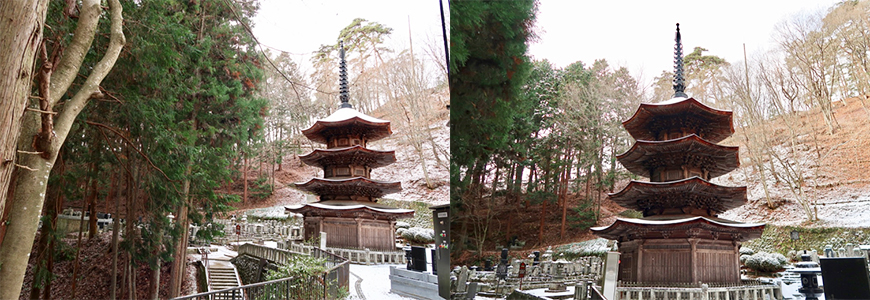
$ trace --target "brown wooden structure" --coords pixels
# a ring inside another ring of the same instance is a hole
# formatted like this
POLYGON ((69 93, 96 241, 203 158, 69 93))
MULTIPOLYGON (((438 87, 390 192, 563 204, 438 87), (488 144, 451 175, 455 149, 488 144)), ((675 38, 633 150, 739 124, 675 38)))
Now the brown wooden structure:
POLYGON ((308 139, 327 145, 327 149, 318 149, 299 157, 305 164, 322 168, 324 178, 313 178, 305 182, 296 184, 296 188, 319 196, 318 202, 286 207, 287 212, 303 214, 305 239, 316 238, 321 231, 327 233, 327 247, 381 250, 395 250, 395 220, 414 216, 414 210, 393 208, 376 203, 379 197, 402 190, 400 182, 389 182, 370 179, 372 169, 388 165, 396 161, 394 151, 380 151, 366 148, 367 144, 391 135, 390 122, 366 115, 354 109, 348 102, 346 73, 343 47, 340 51, 341 57, 341 107, 328 117, 319 120, 302 132, 308 139))
POLYGON ((637 141, 628 151, 616 157, 632 173, 649 178, 650 182, 632 181, 620 191, 609 195, 610 199, 624 207, 641 211, 644 217, 640 219, 619 218, 609 226, 592 228, 594 233, 605 238, 617 240, 620 253, 619 280, 649 283, 739 283, 739 249, 741 242, 760 237, 765 224, 747 224, 718 218, 718 214, 746 203, 746 188, 721 186, 708 181, 725 174, 739 167, 738 148, 714 144, 733 134, 732 112, 711 108, 685 95, 681 89, 681 47, 678 27, 677 32, 677 75, 674 99, 656 104, 642 104, 632 117, 622 124, 637 141))

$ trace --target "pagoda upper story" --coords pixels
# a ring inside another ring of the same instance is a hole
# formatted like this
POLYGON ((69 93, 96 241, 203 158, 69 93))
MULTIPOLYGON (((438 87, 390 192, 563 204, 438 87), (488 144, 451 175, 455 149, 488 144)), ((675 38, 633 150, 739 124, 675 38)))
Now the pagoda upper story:
POLYGON ((327 117, 316 121, 312 126, 301 131, 307 138, 326 145, 327 149, 317 149, 299 158, 306 164, 321 168, 323 172, 323 178, 315 178, 295 186, 299 189, 319 195, 321 201, 334 200, 374 202, 383 195, 397 192, 401 190, 400 182, 379 181, 371 179, 371 173, 373 169, 394 163, 396 159, 394 151, 373 150, 367 148, 367 143, 380 140, 392 134, 389 121, 369 116, 358 111, 349 104, 343 46, 340 50, 340 96, 341 104, 340 108, 327 117))
POLYGON ((739 148, 735 146, 725 146, 716 144, 734 134, 732 111, 713 109, 685 94, 682 73, 682 56, 678 27, 675 60, 674 98, 664 102, 642 104, 632 116, 621 124, 636 141, 629 150, 616 156, 621 164, 634 174, 649 178, 649 182, 632 181, 622 190, 609 196, 612 200, 624 207, 639 210, 645 216, 682 214, 713 217, 720 213, 746 203, 746 188, 722 186, 709 182, 714 178, 728 173, 739 167, 739 148))

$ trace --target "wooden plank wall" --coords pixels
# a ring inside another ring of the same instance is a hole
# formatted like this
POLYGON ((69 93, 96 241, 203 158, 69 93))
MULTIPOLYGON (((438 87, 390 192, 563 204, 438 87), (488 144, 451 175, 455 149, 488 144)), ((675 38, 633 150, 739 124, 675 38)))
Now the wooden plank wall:
POLYGON ((643 274, 642 278, 644 282, 692 282, 691 277, 691 253, 685 250, 661 249, 649 250, 645 249, 642 258, 642 270, 643 274))

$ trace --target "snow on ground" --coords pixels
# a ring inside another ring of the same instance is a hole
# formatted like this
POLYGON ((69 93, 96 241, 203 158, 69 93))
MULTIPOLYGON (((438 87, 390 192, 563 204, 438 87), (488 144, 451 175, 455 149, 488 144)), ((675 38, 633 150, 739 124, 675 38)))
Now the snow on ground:
MULTIPOLYGON (((404 265, 366 265, 350 264, 350 270, 349 289, 350 295, 349 299, 374 299, 397 300, 414 299, 390 293, 391 285, 389 277, 390 266, 404 267, 404 265)), ((209 254, 209 264, 211 267, 218 266, 229 266, 228 260, 237 256, 237 252, 230 249, 225 246, 217 245, 211 245, 213 252, 209 254)), ((276 246, 276 242, 267 242, 266 246, 272 247, 276 246)), ((195 259, 199 259, 200 255, 195 255, 195 259)))
MULTIPOLYGON (((746 186, 748 203, 742 206, 728 211, 719 216, 723 218, 743 222, 762 222, 780 226, 840 227, 870 227, 870 186, 856 182, 844 181, 826 177, 815 162, 806 158, 806 154, 802 152, 800 164, 806 167, 804 193, 810 203, 809 209, 816 213, 820 221, 807 225, 808 218, 804 208, 796 201, 796 197, 784 181, 777 182, 769 173, 766 177, 767 193, 761 183, 759 174, 752 169, 751 162, 743 160, 739 169, 710 181, 714 183, 727 186, 746 186), (767 195, 780 206, 773 210, 767 208, 767 195)), ((780 147, 774 147, 774 151, 784 156, 786 151, 780 147)), ((740 157, 748 157, 748 154, 740 153, 740 157)), ((743 153, 745 147, 740 147, 743 153)))
MULTIPOLYGON (((449 157, 444 157, 442 153, 438 154, 441 160, 440 165, 435 159, 432 148, 432 144, 428 142, 423 143, 423 148, 422 152, 427 164, 427 174, 431 183, 437 187, 431 190, 427 188, 422 167, 421 158, 413 146, 404 144, 399 135, 395 134, 388 138, 369 144, 369 148, 380 150, 395 150, 397 161, 392 164, 372 171, 372 178, 385 181, 401 181, 403 190, 397 193, 386 195, 385 198, 410 201, 418 201, 435 205, 449 203, 449 157)), ((448 121, 444 120, 430 125, 432 137, 439 151, 446 151, 449 156, 450 143, 448 121)))
POLYGON ((413 298, 404 297, 390 292, 391 284, 389 277, 390 270, 390 266, 402 267, 405 265, 364 265, 350 264, 350 295, 349 299, 393 299, 400 300, 413 298))

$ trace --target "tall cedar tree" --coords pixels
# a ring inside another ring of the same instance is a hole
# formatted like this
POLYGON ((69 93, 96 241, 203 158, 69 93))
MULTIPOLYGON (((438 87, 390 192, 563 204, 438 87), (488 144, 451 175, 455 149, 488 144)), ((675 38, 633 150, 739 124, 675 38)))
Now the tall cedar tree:
MULTIPOLYGON (((535 0, 517 1, 453 1, 450 8, 451 44, 450 64, 451 68, 450 86, 451 94, 451 206, 462 211, 463 198, 470 187, 471 179, 480 174, 494 152, 507 146, 514 116, 518 113, 516 106, 520 96, 520 87, 528 73, 529 65, 526 53, 528 40, 534 37, 532 28, 537 8, 535 0)), ((456 246, 461 241, 453 241, 456 246)))
MULTIPOLYGON (((68 178, 76 174, 96 182, 98 199, 108 199, 111 181, 121 182, 127 192, 121 194, 121 202, 132 208, 132 215, 122 212, 121 217, 142 226, 126 232, 120 247, 133 258, 126 262, 135 267, 143 263, 156 271, 164 262, 182 260, 188 237, 185 229, 188 224, 206 225, 219 212, 229 210, 229 203, 239 197, 217 193, 219 185, 232 179, 234 166, 253 139, 258 138, 267 106, 265 100, 258 96, 258 87, 263 78, 262 62, 253 41, 238 20, 248 23, 258 7, 253 1, 214 1, 198 2, 158 0, 138 2, 124 2, 124 13, 130 21, 125 26, 128 42, 113 70, 101 84, 108 99, 94 103, 83 112, 75 125, 84 134, 70 137, 70 151, 79 153, 65 156, 67 182, 77 180, 68 178), (89 145, 99 145, 97 154, 92 155, 89 145), (166 217, 171 213, 177 217, 174 223, 166 217), (96 164, 95 172, 87 168, 96 164)), ((148 295, 137 296, 153 298, 161 287, 160 298, 177 294, 184 265, 184 261, 174 264, 170 286, 153 284, 148 295)), ((217 227, 197 233, 207 238, 217 233, 217 227)), ((115 213, 113 209, 99 201, 100 212, 115 213)), ((149 281, 159 280, 159 272, 152 272, 149 281)), ((134 294, 117 296, 126 299, 134 294)))

